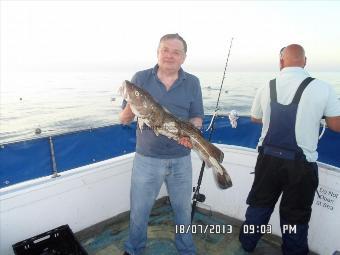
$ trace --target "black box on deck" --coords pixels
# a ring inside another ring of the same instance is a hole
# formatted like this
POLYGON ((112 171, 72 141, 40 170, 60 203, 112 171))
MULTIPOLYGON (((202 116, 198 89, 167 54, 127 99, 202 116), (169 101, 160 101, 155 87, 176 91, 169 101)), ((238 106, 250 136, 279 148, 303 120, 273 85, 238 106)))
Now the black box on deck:
POLYGON ((17 243, 12 246, 15 254, 18 255, 86 255, 88 254, 85 249, 81 246, 79 242, 75 237, 72 231, 68 225, 62 225, 62 226, 46 232, 25 240, 17 243))

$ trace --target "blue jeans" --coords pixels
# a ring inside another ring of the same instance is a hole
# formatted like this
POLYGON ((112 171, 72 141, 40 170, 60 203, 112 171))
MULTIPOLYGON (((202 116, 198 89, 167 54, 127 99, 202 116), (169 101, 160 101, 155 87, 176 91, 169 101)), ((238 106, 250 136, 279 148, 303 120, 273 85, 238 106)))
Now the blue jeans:
MULTIPOLYGON (((192 182, 192 167, 190 155, 184 157, 172 159, 163 159, 146 157, 136 153, 134 160, 132 172, 130 196, 131 206, 129 233, 129 237, 125 244, 125 250, 132 255, 137 255, 141 254, 146 245, 147 237, 147 230, 149 217, 151 210, 158 195, 164 181, 170 198, 172 208, 175 216, 175 224, 182 224, 187 225, 191 224, 191 204, 192 182)), ((175 234, 175 242, 177 249, 180 254, 187 255, 195 254, 195 248, 191 234, 175 234)))

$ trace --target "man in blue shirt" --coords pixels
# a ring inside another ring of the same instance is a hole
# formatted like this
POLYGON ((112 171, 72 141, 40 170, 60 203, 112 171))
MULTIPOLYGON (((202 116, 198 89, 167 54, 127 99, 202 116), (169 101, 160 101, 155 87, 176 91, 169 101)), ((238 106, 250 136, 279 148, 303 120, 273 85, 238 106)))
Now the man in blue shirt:
MULTIPOLYGON (((136 134, 137 138, 135 159, 133 165, 131 181, 131 205, 129 237, 125 245, 125 254, 141 254, 146 245, 148 220, 153 205, 163 183, 165 182, 175 217, 175 225, 190 225, 191 219, 192 168, 190 154, 191 142, 185 138, 180 139, 179 143, 162 135, 156 136, 154 132, 144 126, 142 131, 137 127, 136 134)), ((199 129, 202 125, 202 121, 204 116, 201 90, 198 78, 184 71, 181 67, 186 57, 187 45, 184 39, 177 34, 168 34, 161 37, 157 53, 158 59, 157 65, 153 68, 138 72, 132 77, 132 82, 150 93, 156 101, 178 118, 192 122, 199 129)), ((175 239, 176 247, 180 254, 195 254, 195 248, 191 233, 186 234, 176 234, 175 239)), ((120 118, 121 124, 127 124, 133 120, 134 116, 129 105, 124 102, 120 118)))

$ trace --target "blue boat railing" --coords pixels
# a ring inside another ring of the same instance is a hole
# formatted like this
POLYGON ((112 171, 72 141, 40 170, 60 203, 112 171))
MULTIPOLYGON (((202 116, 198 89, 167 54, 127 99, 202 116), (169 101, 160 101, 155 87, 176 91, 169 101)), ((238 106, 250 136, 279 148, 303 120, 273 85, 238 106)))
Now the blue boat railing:
MULTIPOLYGON (((135 136, 136 122, 127 126, 119 125, 119 124, 67 133, 4 144, 0 144, 0 188, 41 177, 50 176, 56 176, 62 172, 129 153, 134 152, 136 140, 135 136)), ((238 125, 236 129, 231 128, 228 118, 220 116, 216 119, 215 126, 215 131, 211 142, 252 148, 256 148, 257 143, 261 132, 261 125, 252 123, 248 117, 241 117, 238 121, 238 125)), ((319 143, 319 161, 340 168, 340 158, 338 153, 340 146, 340 133, 336 133, 326 128, 326 131, 319 143)), ((204 130, 207 128, 210 122, 211 116, 207 116, 204 121, 204 130)), ((205 132, 203 134, 207 137, 209 133, 205 132)))

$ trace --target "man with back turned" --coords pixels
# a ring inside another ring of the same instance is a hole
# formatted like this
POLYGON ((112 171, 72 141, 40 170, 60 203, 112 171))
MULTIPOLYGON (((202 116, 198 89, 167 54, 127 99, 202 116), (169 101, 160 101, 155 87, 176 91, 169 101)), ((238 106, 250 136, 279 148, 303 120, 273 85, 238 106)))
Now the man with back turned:
MULTIPOLYGON (((192 168, 190 154, 191 142, 184 137, 180 139, 179 143, 162 135, 156 136, 152 130, 145 128, 141 131, 138 127, 137 132, 136 153, 133 165, 131 181, 131 207, 129 231, 129 237, 125 245, 125 254, 138 255, 142 253, 146 245, 148 219, 153 205, 163 183, 165 182, 175 217, 175 224, 188 226, 191 222, 192 168)), ((184 71, 181 67, 186 57, 187 45, 183 38, 177 34, 167 34, 161 38, 157 52, 158 64, 153 68, 137 72, 131 81, 150 93, 153 98, 178 118, 192 122, 196 127, 200 128, 202 124, 203 112, 202 94, 198 78, 184 71)), ((191 233, 181 234, 176 233, 175 240, 176 247, 180 255, 192 255, 196 253, 191 233)), ((135 118, 128 103, 119 116, 121 123, 126 124, 135 118)))
POLYGON ((251 234, 246 232, 250 226, 255 229, 268 223, 278 198, 282 194, 280 205, 280 221, 282 236, 282 254, 308 254, 309 250, 307 238, 308 232, 308 224, 310 220, 313 200, 318 184, 317 149, 320 121, 324 117, 329 128, 334 131, 340 132, 340 105, 333 88, 328 84, 320 80, 311 78, 304 68, 306 64, 305 52, 302 46, 296 44, 292 44, 282 49, 280 56, 280 74, 267 85, 259 89, 255 97, 251 111, 252 121, 263 124, 262 132, 258 145, 259 153, 255 168, 255 178, 247 199, 248 208, 245 215, 246 219, 242 226, 239 238, 244 250, 249 252, 253 251, 262 235, 257 233, 251 234), (296 233, 283 230, 288 226, 296 227, 296 233))

